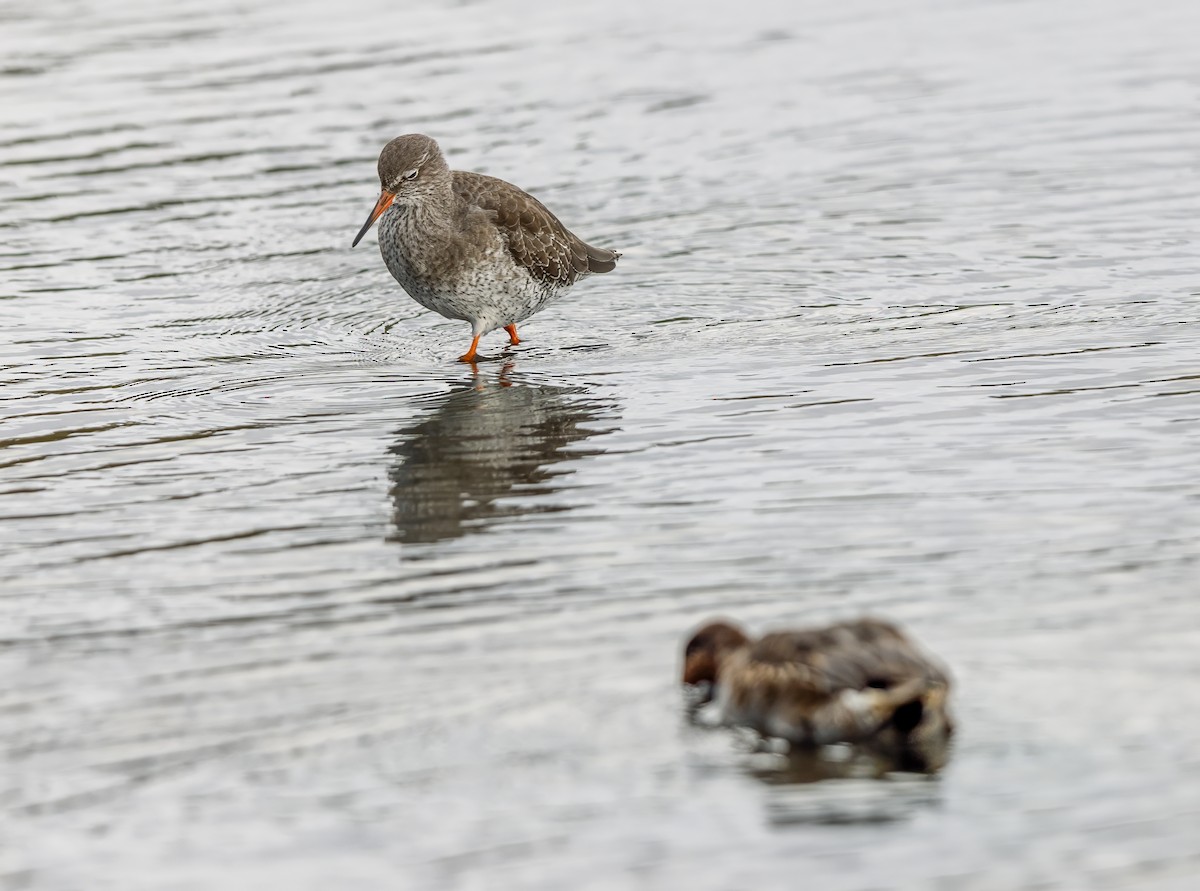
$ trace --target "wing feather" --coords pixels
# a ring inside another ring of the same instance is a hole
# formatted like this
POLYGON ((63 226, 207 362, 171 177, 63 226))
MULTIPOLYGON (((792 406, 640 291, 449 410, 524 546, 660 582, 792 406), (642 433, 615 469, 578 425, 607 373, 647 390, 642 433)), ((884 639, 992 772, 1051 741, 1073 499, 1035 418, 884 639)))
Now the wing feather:
POLYGON ((877 619, 864 619, 819 629, 768 633, 750 646, 722 672, 721 683, 732 714, 777 736, 818 743, 867 738, 891 720, 900 706, 935 693, 943 699, 950 682, 945 670, 893 624, 877 619))
POLYGON ((567 287, 589 272, 607 272, 614 268, 620 253, 590 246, 573 234, 537 199, 503 180, 477 173, 454 171, 453 181, 456 193, 471 204, 488 212, 503 235, 513 259, 536 279, 549 287, 567 287))

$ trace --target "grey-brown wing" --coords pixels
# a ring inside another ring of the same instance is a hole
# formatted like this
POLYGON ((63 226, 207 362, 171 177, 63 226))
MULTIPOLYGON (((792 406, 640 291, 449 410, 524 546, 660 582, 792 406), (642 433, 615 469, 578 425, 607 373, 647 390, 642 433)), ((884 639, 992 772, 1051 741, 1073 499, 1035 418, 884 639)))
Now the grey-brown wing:
POLYGON ((551 287, 565 287, 589 272, 607 272, 614 268, 619 253, 589 246, 574 235, 537 199, 506 182, 483 174, 454 171, 454 191, 468 202, 490 213, 506 239, 509 250, 517 264, 527 269, 539 281, 551 287))
POLYGON ((844 690, 891 689, 919 679, 931 685, 948 685, 949 680, 943 667, 925 653, 897 627, 883 620, 868 618, 812 630, 773 633, 766 635, 755 644, 750 655, 753 660, 766 664, 789 665, 792 675, 811 689, 815 696, 831 696, 844 690))
POLYGON ((906 740, 919 725, 939 726, 944 737, 950 724, 945 715, 945 699, 949 683, 945 670, 895 626, 877 619, 865 619, 807 631, 781 632, 766 635, 752 647, 739 692, 743 700, 753 701, 755 685, 761 685, 773 707, 759 707, 767 731, 799 742, 823 744, 840 741, 861 741, 890 727, 896 742, 906 740))

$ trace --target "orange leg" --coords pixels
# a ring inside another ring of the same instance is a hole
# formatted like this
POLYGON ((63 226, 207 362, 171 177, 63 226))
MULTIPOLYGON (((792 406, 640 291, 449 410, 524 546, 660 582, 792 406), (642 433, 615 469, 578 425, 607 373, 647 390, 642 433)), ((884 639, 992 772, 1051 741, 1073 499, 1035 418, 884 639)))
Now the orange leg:
POLYGON ((518 336, 515 323, 505 326, 504 330, 509 334, 511 345, 516 345, 521 342, 518 336))
POLYGON ((467 352, 458 358, 460 362, 468 363, 472 363, 475 361, 477 349, 480 339, 480 335, 475 335, 467 352))

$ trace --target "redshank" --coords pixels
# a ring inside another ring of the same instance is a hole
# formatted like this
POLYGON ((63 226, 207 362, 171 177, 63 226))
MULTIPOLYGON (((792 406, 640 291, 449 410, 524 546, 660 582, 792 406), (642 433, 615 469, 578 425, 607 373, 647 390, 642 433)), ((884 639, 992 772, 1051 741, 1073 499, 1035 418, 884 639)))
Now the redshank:
POLYGON ((450 170, 436 141, 427 136, 415 134, 396 137, 384 147, 377 162, 382 194, 351 246, 355 246, 380 216, 379 245, 389 272, 416 302, 449 318, 471 322, 473 341, 460 361, 473 363, 482 335, 504 327, 512 344, 520 343, 515 325, 542 309, 576 281, 589 274, 612 271, 620 253, 588 245, 572 233, 537 199, 507 182, 484 174, 450 170))

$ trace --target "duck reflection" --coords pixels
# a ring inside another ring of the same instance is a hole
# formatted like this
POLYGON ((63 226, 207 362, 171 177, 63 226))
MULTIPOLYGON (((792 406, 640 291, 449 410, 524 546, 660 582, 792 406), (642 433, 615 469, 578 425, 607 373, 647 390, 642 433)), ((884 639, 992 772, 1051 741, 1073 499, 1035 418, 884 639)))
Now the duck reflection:
POLYGON ((821 750, 796 749, 752 761, 747 768, 750 773, 769 785, 791 785, 812 783, 834 779, 881 779, 895 773, 932 776, 940 772, 949 759, 951 744, 948 737, 923 739, 901 749, 871 745, 827 747, 821 750))
POLYGON ((798 825, 872 825, 907 822, 941 803, 942 793, 938 775, 948 756, 948 742, 944 739, 925 741, 905 752, 869 747, 841 747, 818 751, 794 750, 785 754, 753 755, 744 770, 767 786, 766 817, 769 823, 778 827, 798 825))
POLYGON ((605 431, 601 425, 612 405, 589 397, 583 389, 515 384, 508 379, 509 366, 493 381, 479 378, 446 394, 433 412, 399 433, 401 438, 389 450, 396 459, 389 471, 396 540, 431 544, 481 530, 497 519, 530 512, 528 497, 553 491, 552 479, 567 471, 554 465, 603 451, 562 451, 565 447, 605 431), (515 493, 523 497, 520 505, 504 500, 515 493))

